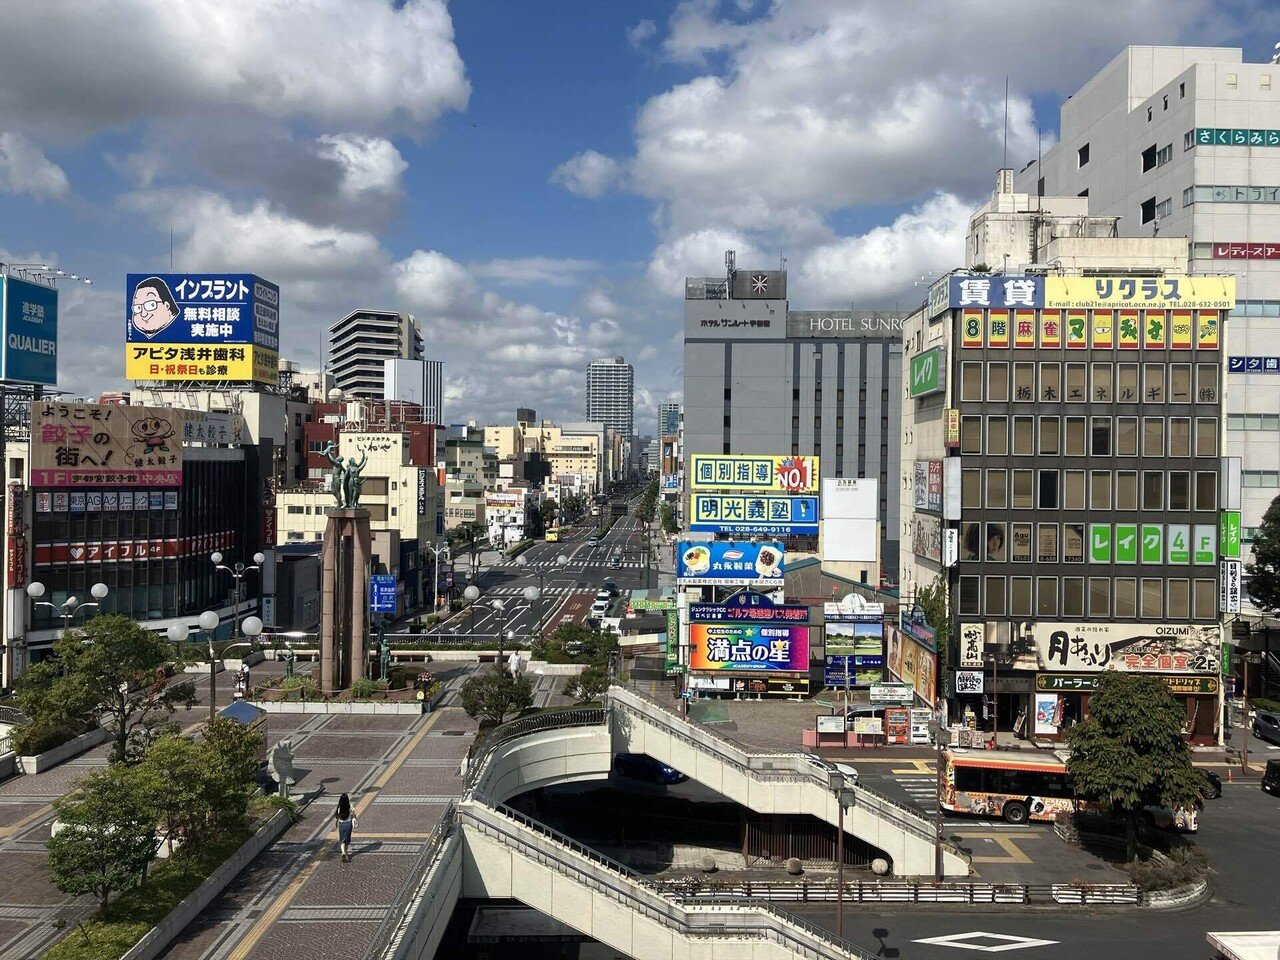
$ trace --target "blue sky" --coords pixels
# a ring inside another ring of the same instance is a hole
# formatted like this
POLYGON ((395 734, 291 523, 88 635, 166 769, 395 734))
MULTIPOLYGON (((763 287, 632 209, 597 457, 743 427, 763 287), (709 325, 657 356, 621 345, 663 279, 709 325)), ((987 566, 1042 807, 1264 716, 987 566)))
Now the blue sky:
POLYGON ((518 404, 558 418, 581 417, 585 364, 594 356, 622 354, 637 365, 638 427, 647 430, 657 402, 680 392, 681 277, 719 273, 727 246, 745 267, 788 256, 794 306, 904 305, 919 296, 912 279, 959 263, 967 213, 987 192, 1000 157, 1004 75, 1010 74, 1010 164, 1034 157, 1037 126, 1051 144, 1060 102, 1128 43, 1244 44, 1246 60, 1266 60, 1280 31, 1280 13, 1255 0, 975 2, 840 0, 717 0, 531 3, 514 0, 304 0, 120 0, 110 8, 94 0, 22 0, 0 40, 0 260, 40 259, 91 276, 96 285, 65 290, 61 386, 77 395, 120 386, 124 273, 167 267, 171 228, 178 269, 254 271, 281 284, 284 353, 314 365, 323 326, 357 305, 404 308, 423 322, 431 355, 446 359, 448 419, 508 420, 518 404))

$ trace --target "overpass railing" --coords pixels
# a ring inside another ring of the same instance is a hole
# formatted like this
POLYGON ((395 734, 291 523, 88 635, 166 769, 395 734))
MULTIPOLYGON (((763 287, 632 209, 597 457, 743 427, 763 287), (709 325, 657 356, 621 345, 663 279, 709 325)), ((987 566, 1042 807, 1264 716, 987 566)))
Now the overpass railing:
POLYGON ((735 938, 768 939, 809 960, 873 960, 872 955, 823 929, 762 900, 740 897, 685 897, 533 819, 477 793, 458 808, 458 821, 500 841, 531 859, 602 894, 684 936, 692 938, 735 938))

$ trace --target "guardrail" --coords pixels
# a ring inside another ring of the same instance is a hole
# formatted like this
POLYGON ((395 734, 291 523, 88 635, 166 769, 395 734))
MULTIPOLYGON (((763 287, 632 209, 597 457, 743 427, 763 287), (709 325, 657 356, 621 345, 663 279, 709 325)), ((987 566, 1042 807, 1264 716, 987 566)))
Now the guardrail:
POLYGON ((0 737, 0 755, 4 755, 13 752, 12 740, 10 736, 0 737))
MULTIPOLYGON (((696 727, 700 736, 694 737, 685 732, 692 724, 686 719, 635 691, 616 686, 609 689, 610 704, 626 710, 631 710, 660 725, 670 734, 743 772, 762 779, 814 782, 825 788, 829 787, 829 774, 825 768, 820 770, 809 755, 799 751, 752 751, 716 732, 703 727, 696 727)), ((901 828, 931 843, 935 840, 935 831, 931 822, 918 811, 863 785, 855 787, 855 793, 860 803, 901 828)), ((952 843, 948 842, 955 854, 964 856, 952 843)))
POLYGON ((811 960, 873 960, 872 955, 826 930, 789 913, 768 902, 736 896, 686 898, 549 827, 478 794, 458 809, 459 820, 516 848, 535 860, 689 937, 722 937, 767 938, 811 960))
POLYGON ((607 722, 608 712, 606 708, 596 707, 548 711, 534 716, 511 721, 493 728, 482 738, 477 738, 473 743, 468 755, 464 789, 465 794, 473 791, 492 751, 501 744, 529 734, 551 729, 602 725, 607 722))
POLYGON ((841 897, 835 880, 803 881, 731 882, 669 881, 665 884, 672 892, 693 900, 745 897, 780 902, 833 902, 840 898, 847 903, 868 903, 1059 904, 1097 905, 1102 904, 1138 904, 1144 899, 1139 888, 1130 884, 998 884, 975 882, 924 882, 879 880, 846 882, 841 897))
POLYGON ((5 705, 7 706, 0 706, 0 723, 4 723, 16 725, 29 722, 27 715, 19 708, 5 705))

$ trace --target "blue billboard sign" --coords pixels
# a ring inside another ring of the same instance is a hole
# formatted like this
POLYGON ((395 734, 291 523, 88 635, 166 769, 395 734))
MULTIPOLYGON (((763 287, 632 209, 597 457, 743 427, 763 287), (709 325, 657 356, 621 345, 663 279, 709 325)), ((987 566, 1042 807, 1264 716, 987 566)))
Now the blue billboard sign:
POLYGON ((370 579, 369 596, 369 608, 371 613, 393 614, 397 612, 397 583, 395 575, 372 575, 370 579))
POLYGON ((950 275, 947 279, 949 286, 949 307, 954 308, 971 308, 1004 309, 1017 308, 1042 309, 1045 304, 1044 278, 1039 276, 972 274, 959 273, 950 275))
POLYGON ((1252 356, 1229 356, 1228 361, 1228 373, 1255 373, 1280 374, 1280 357, 1252 356))
POLYGON ((0 379, 42 385, 54 385, 57 380, 57 348, 58 338, 57 289, 9 276, 0 275, 0 379))
POLYGON ((689 622, 779 622, 808 623, 810 608, 806 605, 792 605, 776 604, 766 595, 755 591, 745 590, 729 598, 722 603, 693 603, 689 605, 689 622))
POLYGON ((228 344, 251 345, 274 351, 279 349, 279 287, 251 274, 128 274, 126 284, 126 341, 137 344, 223 345, 228 344))
POLYGON ((818 498, 814 496, 779 496, 719 494, 693 494, 690 503, 690 530, 695 532, 742 536, 818 536, 818 498))
POLYGON ((782 586, 785 554, 783 544, 776 542, 757 543, 741 542, 703 542, 681 541, 676 543, 676 578, 684 585, 732 586, 753 584, 782 586))

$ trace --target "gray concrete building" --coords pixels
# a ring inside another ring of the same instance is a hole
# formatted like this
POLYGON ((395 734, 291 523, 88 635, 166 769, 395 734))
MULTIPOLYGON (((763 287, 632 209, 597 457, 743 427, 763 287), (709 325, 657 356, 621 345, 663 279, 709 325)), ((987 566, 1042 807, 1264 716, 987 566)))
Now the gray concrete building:
POLYGON ((333 377, 335 384, 350 398, 384 399, 385 381, 385 361, 389 359, 423 360, 423 338, 417 321, 409 314, 385 310, 360 309, 352 311, 329 327, 329 350, 326 369, 333 377))
POLYGON ((820 477, 878 479, 882 566, 892 577, 898 563, 898 504, 894 492, 900 470, 901 314, 852 311, 790 311, 787 298, 787 271, 732 270, 727 278, 687 278, 685 300, 683 461, 686 480, 690 475, 690 457, 697 454, 803 455, 820 457, 820 477))
POLYGON ((1060 142, 1015 177, 1018 193, 1087 197, 1091 215, 1118 218, 1119 237, 1178 237, 1185 243, 1190 273, 1236 274, 1236 303, 1224 330, 1225 456, 1242 458, 1242 520, 1246 559, 1252 537, 1268 505, 1280 492, 1280 268, 1280 63, 1244 63, 1240 48, 1128 46, 1061 106, 1060 142))

